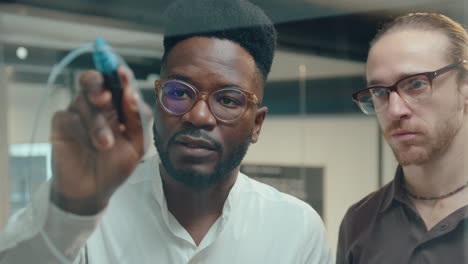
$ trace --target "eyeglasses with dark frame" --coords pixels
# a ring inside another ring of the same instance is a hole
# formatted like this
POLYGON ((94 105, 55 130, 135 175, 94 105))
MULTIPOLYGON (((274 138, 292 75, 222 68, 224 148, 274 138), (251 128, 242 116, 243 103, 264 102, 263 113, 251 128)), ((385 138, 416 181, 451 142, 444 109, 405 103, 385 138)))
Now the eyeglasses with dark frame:
POLYGON ((180 116, 190 111, 200 99, 205 101, 214 117, 218 120, 226 123, 233 122, 241 118, 246 112, 250 103, 258 107, 259 101, 255 94, 240 88, 225 88, 214 91, 210 93, 201 92, 193 86, 181 80, 172 79, 170 80, 157 80, 155 83, 156 92, 159 102, 164 110, 168 113, 173 115, 180 116))
POLYGON ((374 86, 363 89, 352 94, 353 99, 364 113, 368 115, 378 113, 388 105, 389 94, 392 92, 398 93, 400 97, 408 103, 413 103, 420 102, 428 98, 432 95, 432 81, 437 77, 443 74, 458 68, 464 64, 468 64, 468 60, 463 60, 444 67, 432 72, 425 72, 407 76, 399 80, 394 84, 390 86, 374 86))

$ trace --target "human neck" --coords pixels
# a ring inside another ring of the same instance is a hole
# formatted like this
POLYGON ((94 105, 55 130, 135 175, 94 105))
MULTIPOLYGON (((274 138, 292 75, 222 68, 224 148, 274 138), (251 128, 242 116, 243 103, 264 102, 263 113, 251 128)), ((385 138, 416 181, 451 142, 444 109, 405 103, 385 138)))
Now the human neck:
POLYGON ((237 178, 239 167, 234 169, 223 181, 212 186, 201 188, 189 187, 177 181, 169 175, 161 164, 160 168, 164 192, 167 203, 168 209, 179 222, 190 234, 196 243, 198 244, 212 225, 219 217, 222 213, 225 202, 237 178))
POLYGON ((437 197, 453 191, 467 182, 468 178, 468 166, 464 164, 468 164, 468 147, 464 139, 459 135, 464 135, 466 130, 461 129, 446 151, 440 155, 421 165, 413 165, 403 166, 405 186, 412 193, 419 196, 430 197, 437 197))

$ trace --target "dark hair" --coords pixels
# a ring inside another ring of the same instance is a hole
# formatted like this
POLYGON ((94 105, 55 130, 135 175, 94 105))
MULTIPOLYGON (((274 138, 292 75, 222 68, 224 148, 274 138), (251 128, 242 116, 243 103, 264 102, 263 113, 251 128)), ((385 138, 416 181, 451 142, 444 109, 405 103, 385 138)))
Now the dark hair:
MULTIPOLYGON (((383 25, 371 42, 370 47, 374 46, 374 44, 386 34, 399 30, 410 29, 433 30, 438 31, 446 35, 450 42, 450 46, 447 52, 448 59, 453 63, 463 60, 468 60, 468 35, 466 29, 459 23, 444 15, 435 13, 411 13, 399 17, 383 25)), ((468 70, 466 64, 460 72, 459 78, 467 77, 468 70)))
POLYGON ((162 66, 163 68, 167 57, 173 47, 178 43, 186 39, 197 36, 224 39, 229 40, 240 45, 252 56, 264 80, 266 80, 271 68, 274 52, 276 45, 277 34, 272 22, 260 8, 249 2, 244 0, 177 0, 170 5, 163 14, 164 25, 165 29, 164 40, 164 54, 162 60, 162 66))

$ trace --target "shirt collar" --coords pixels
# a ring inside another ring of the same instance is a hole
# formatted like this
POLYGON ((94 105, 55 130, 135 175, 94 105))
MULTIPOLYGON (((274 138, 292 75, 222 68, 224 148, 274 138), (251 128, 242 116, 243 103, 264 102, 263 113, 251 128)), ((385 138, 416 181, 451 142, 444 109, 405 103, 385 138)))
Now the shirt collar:
MULTIPOLYGON (((152 164, 152 192, 155 199, 161 208, 161 213, 164 220, 167 225, 171 226, 169 218, 170 213, 167 206, 167 202, 164 194, 162 180, 160 173, 159 166, 160 162, 159 158, 155 157, 150 161, 152 164)), ((229 194, 223 207, 223 210, 220 221, 220 233, 228 221, 228 220, 239 198, 240 194, 239 190, 243 188, 241 186, 246 184, 246 176, 239 172, 238 176, 229 194)))
POLYGON ((159 165, 160 161, 159 158, 155 158, 151 161, 152 163, 153 170, 151 174, 152 178, 151 180, 152 186, 152 192, 154 197, 156 201, 159 205, 161 209, 161 213, 164 220, 167 225, 169 222, 169 212, 163 189, 162 178, 161 178, 159 165))
POLYGON ((160 159, 155 159, 152 161, 154 170, 152 173, 152 186, 153 194, 158 204, 162 207, 164 206, 162 205, 166 205, 166 202, 163 190, 163 186, 159 168, 160 159))
POLYGON ((380 213, 388 209, 391 205, 394 200, 404 203, 408 202, 407 201, 407 197, 402 187, 403 179, 404 175, 402 167, 399 165, 395 173, 394 179, 390 184, 388 192, 387 191, 383 200, 382 205, 380 209, 380 213))
MULTIPOLYGON (((162 178, 161 177, 159 167, 160 160, 158 158, 154 158, 151 160, 152 166, 152 171, 153 169, 152 176, 152 191, 155 198, 159 205, 165 209, 167 209, 167 205, 163 190, 162 178)), ((239 172, 238 176, 233 186, 230 191, 223 209, 223 216, 225 209, 230 209, 237 200, 239 195, 239 189, 243 187, 238 186, 245 184, 245 177, 247 177, 243 173, 239 172)))

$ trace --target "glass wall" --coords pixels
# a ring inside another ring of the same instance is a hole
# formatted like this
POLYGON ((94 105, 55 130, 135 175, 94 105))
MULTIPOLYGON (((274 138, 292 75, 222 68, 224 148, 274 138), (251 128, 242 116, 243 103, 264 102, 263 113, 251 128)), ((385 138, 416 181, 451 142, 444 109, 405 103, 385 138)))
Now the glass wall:
MULTIPOLYGON (((416 11, 441 12, 466 25, 468 21, 468 8, 465 0, 449 1, 365 1, 305 1, 259 0, 254 2, 264 9, 274 22, 279 32, 279 44, 265 89, 263 104, 269 109, 258 143, 252 145, 242 163, 241 171, 255 179, 297 197, 315 208, 324 222, 333 254, 336 250, 340 222, 350 206, 393 179, 397 164, 390 149, 385 143, 375 118, 363 115, 351 98, 351 93, 366 87, 365 66, 370 41, 382 24, 395 16, 416 11)), ((54 175, 51 169, 50 129, 53 112, 67 108, 80 90, 78 82, 81 72, 95 67, 90 54, 84 54, 64 69, 53 86, 47 91, 46 82, 53 67, 72 50, 103 36, 125 60, 134 73, 136 82, 146 102, 153 108, 157 106, 153 83, 159 76, 163 51, 161 13, 170 1, 51 1, 0 1, 0 124, 0 229, 4 226, 8 217, 15 214, 32 200, 37 189, 54 175)), ((155 148, 151 147, 150 153, 156 155, 155 148)))

